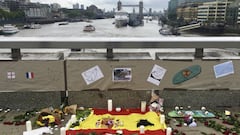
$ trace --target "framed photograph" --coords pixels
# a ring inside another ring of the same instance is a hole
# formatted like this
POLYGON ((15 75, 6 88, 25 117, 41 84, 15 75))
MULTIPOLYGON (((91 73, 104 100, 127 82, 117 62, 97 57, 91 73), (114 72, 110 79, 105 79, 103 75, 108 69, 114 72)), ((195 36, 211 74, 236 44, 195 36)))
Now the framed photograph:
POLYGON ((132 73, 131 68, 114 68, 112 75, 112 79, 114 82, 123 81, 131 81, 132 77, 132 73))

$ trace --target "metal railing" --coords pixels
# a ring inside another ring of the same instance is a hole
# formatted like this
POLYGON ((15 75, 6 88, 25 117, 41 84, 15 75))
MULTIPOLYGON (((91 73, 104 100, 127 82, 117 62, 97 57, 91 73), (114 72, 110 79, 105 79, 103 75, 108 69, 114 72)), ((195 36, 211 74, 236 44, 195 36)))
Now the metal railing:
POLYGON ((144 38, 117 38, 90 38, 60 37, 5 37, 0 39, 0 48, 103 48, 127 48, 125 49, 132 48, 240 48, 240 37, 166 37, 144 38))
POLYGON ((89 49, 93 48, 98 49, 107 49, 107 57, 110 58, 113 56, 113 49, 122 48, 128 49, 139 48, 196 48, 195 55, 197 58, 201 58, 203 53, 203 48, 240 48, 240 37, 176 37, 142 38, 136 38, 132 37, 128 38, 98 38, 91 38, 63 37, 0 37, 0 49, 7 48, 12 48, 12 58, 17 61, 20 57, 21 53, 20 49, 27 48, 66 48, 73 49, 77 48, 84 49, 89 49))

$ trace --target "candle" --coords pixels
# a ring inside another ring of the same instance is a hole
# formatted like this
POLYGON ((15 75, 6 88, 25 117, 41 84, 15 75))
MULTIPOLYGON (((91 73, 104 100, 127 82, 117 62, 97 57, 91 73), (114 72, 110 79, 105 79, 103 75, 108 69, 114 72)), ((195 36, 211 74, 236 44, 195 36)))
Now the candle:
POLYGON ((146 110, 146 101, 141 101, 141 112, 145 112, 146 110))
POLYGON ((31 131, 32 129, 31 121, 27 121, 26 124, 26 131, 31 131))
POLYGON ((172 131, 172 128, 171 127, 167 127, 167 130, 166 135, 171 135, 172 131))
POLYGON ((60 130, 60 135, 66 135, 66 130, 63 126, 60 130))
POLYGON ((144 128, 144 126, 142 124, 140 127, 140 134, 144 134, 145 133, 144 128))
POLYGON ((225 110, 225 114, 226 116, 230 116, 231 114, 231 112, 227 110, 225 110))
POLYGON ((120 135, 124 134, 123 133, 123 131, 121 130, 117 130, 116 133, 120 135))
POLYGON ((120 112, 121 110, 121 108, 120 107, 116 107, 115 111, 116 109, 116 112, 120 112))
POLYGON ((112 111, 112 99, 108 99, 108 110, 109 112, 112 111))
POLYGON ((203 111, 206 111, 206 107, 201 107, 202 112, 203 111))
POLYGON ((165 123, 165 115, 160 115, 160 123, 163 124, 165 123))
POLYGON ((71 115, 71 119, 75 119, 76 117, 76 115, 71 115))
POLYGON ((76 122, 77 118, 76 119, 76 115, 71 115, 71 119, 70 119, 72 123, 76 122))

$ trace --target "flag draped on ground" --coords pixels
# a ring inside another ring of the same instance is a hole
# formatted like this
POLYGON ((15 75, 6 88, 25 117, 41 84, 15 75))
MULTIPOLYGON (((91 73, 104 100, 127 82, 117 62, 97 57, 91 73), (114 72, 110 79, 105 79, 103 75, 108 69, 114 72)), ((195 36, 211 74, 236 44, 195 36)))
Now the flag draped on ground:
POLYGON ((166 129, 166 125, 164 124, 160 124, 160 118, 158 114, 154 112, 148 112, 144 114, 133 113, 128 115, 116 115, 106 114, 100 115, 92 114, 88 116, 86 120, 81 123, 80 124, 78 127, 75 127, 76 130, 81 129, 103 129, 110 128, 107 126, 111 123, 113 123, 113 126, 112 124, 111 129, 115 130, 120 129, 126 129, 130 131, 134 131, 139 130, 139 127, 137 127, 137 123, 141 120, 146 120, 150 122, 155 125, 145 127, 145 130, 157 130, 162 129, 162 130, 166 129), (96 126, 99 120, 100 124, 101 125, 96 126), (119 125, 116 125, 116 123, 119 123, 119 125))

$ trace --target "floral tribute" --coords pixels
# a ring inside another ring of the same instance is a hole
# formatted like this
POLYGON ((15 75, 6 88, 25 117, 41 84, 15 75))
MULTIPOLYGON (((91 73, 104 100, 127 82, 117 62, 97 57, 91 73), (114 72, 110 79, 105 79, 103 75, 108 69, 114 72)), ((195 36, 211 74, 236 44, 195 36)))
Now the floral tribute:
POLYGON ((102 120, 98 119, 100 120, 97 120, 96 125, 97 128, 104 128, 113 129, 111 128, 116 127, 123 126, 123 122, 118 119, 117 120, 113 120, 116 118, 112 117, 104 117, 106 118, 102 118, 102 120))

